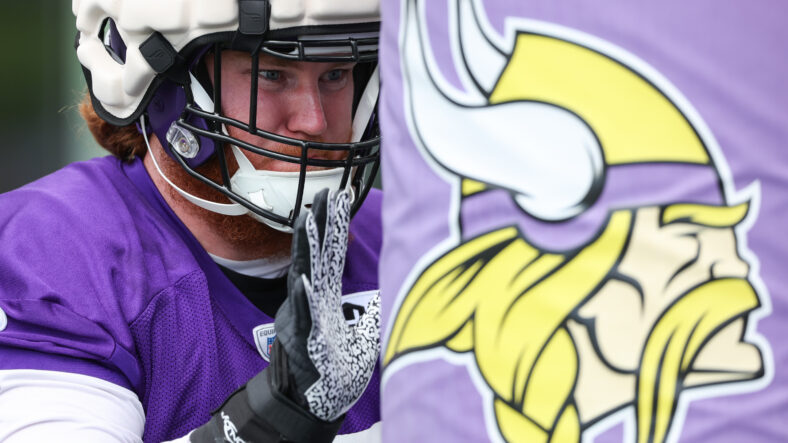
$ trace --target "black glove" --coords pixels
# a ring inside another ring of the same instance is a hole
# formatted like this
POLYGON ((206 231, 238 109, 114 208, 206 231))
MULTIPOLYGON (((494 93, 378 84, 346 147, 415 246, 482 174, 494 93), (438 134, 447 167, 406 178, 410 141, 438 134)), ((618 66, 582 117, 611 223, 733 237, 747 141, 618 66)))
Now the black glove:
POLYGON ((269 367, 254 377, 227 400, 208 423, 191 434, 192 442, 266 442, 270 441, 329 442, 333 439, 341 424, 345 413, 361 396, 371 378, 379 352, 379 295, 370 300, 365 313, 354 326, 347 326, 341 307, 341 284, 347 244, 351 197, 346 190, 330 196, 325 190, 316 195, 311 211, 301 215, 294 228, 292 262, 288 277, 288 297, 278 311, 275 322, 277 337, 274 343, 269 367))

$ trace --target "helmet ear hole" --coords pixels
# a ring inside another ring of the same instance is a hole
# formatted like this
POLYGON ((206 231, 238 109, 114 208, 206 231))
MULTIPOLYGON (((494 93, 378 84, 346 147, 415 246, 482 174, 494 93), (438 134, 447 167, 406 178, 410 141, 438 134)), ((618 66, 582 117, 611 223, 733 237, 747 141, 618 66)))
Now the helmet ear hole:
POLYGON ((105 18, 101 25, 98 37, 103 43, 105 49, 118 64, 125 65, 126 47, 112 18, 105 18))

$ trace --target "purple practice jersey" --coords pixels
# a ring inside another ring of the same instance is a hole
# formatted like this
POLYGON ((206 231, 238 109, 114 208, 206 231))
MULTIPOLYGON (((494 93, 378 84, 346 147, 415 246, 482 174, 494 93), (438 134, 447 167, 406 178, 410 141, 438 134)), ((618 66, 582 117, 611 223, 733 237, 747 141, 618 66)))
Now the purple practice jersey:
POLYGON ((747 4, 715 1, 593 2, 578 0, 400 0, 383 3, 381 49, 384 204, 384 237, 380 268, 383 299, 383 437, 385 441, 636 442, 767 442, 788 440, 785 420, 788 409, 788 274, 784 269, 788 259, 788 112, 787 3, 773 0, 747 4))
MULTIPOLYGON (((0 333, 0 369, 32 369, 62 371, 97 377, 132 390, 138 395, 146 414, 144 442, 156 442, 177 438, 206 422, 213 411, 236 389, 268 365, 264 355, 268 354, 274 320, 257 309, 228 279, 162 199, 139 159, 127 164, 110 156, 72 165, 19 189, 0 196, 0 307, 7 317, 7 325, 0 333)), ((345 295, 377 290, 377 266, 380 243, 380 193, 372 191, 353 220, 343 283, 345 295)), ((377 371, 364 395, 347 414, 339 434, 363 431, 379 420, 379 384, 377 371)))

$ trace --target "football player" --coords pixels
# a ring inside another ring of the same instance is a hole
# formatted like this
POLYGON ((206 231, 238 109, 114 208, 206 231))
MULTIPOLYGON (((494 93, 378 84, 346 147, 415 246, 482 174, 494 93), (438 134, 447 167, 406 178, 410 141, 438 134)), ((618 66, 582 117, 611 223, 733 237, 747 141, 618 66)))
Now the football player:
POLYGON ((316 0, 304 3, 282 0, 73 0, 72 9, 77 21, 76 51, 89 90, 80 110, 95 138, 114 155, 78 163, 0 197, 0 441, 327 441, 361 437, 374 440, 379 424, 377 259, 380 245, 380 192, 370 190, 379 162, 377 43, 380 7, 377 0, 316 0))

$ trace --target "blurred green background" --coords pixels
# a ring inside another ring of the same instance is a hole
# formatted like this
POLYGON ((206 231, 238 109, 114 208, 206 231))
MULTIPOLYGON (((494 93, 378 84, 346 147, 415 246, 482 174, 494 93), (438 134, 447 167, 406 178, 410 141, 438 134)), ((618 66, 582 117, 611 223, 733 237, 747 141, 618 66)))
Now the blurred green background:
POLYGON ((0 36, 4 49, 0 69, 0 154, 0 192, 8 191, 54 171, 67 163, 106 154, 95 142, 79 116, 76 106, 85 90, 83 77, 73 47, 75 32, 70 0, 28 0, 24 1, 0 0, 0 36))

